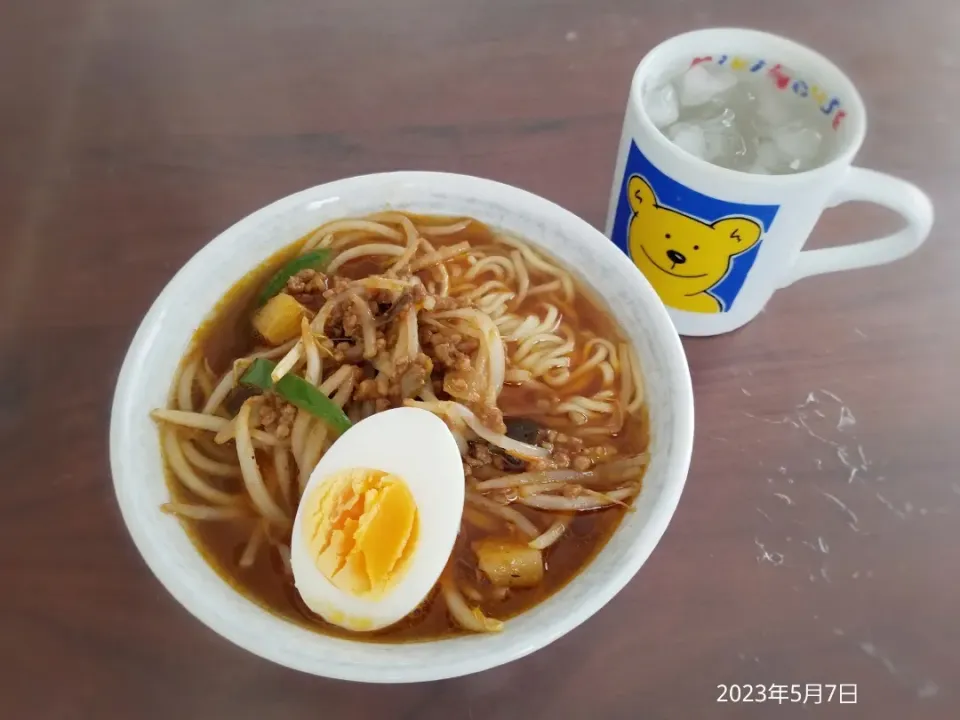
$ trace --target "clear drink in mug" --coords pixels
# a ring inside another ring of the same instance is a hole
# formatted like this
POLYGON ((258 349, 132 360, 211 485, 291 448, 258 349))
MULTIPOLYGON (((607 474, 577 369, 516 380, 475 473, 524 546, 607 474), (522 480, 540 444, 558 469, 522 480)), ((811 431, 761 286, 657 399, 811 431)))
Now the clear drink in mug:
POLYGON ((757 174, 790 174, 820 166, 832 157, 835 134, 830 129, 838 116, 824 113, 818 103, 810 102, 807 84, 794 80, 796 73, 779 65, 771 66, 759 59, 719 57, 701 59, 688 66, 668 73, 645 91, 643 99, 645 108, 656 126, 676 145, 694 156, 721 167, 757 174))

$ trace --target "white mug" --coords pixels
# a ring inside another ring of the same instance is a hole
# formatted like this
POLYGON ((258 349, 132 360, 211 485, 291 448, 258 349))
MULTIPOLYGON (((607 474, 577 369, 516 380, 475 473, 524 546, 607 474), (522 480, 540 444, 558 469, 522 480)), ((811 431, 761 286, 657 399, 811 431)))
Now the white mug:
POLYGON ((776 290, 810 275, 889 263, 910 254, 927 238, 934 218, 930 198, 910 183, 876 171, 850 166, 865 137, 866 119, 863 103, 851 81, 830 61, 807 47, 774 35, 746 29, 710 29, 678 35, 658 45, 641 60, 633 77, 616 164, 606 230, 607 236, 634 260, 664 302, 679 334, 703 336, 730 332, 755 318, 776 290), (668 73, 699 62, 718 63, 744 73, 766 72, 783 92, 796 94, 819 106, 836 134, 833 156, 821 166, 789 175, 749 174, 712 165, 675 146, 652 122, 642 103, 644 89, 668 73), (872 202, 891 209, 904 217, 907 226, 890 236, 857 244, 807 251, 801 250, 823 210, 851 200, 872 202))

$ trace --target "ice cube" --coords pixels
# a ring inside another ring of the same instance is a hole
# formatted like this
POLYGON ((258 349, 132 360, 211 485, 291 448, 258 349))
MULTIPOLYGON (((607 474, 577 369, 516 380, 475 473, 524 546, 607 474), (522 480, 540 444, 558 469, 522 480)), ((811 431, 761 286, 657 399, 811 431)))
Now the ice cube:
POLYGON ((706 159, 706 143, 703 130, 699 127, 689 123, 682 122, 672 125, 668 130, 668 137, 672 140, 674 144, 690 154, 702 159, 706 159))
POLYGON ((789 98, 785 97, 785 92, 778 89, 764 76, 756 84, 756 114, 759 121, 769 127, 774 127, 786 124, 794 114, 790 106, 789 98))
MULTIPOLYGON (((787 160, 775 144, 769 140, 763 140, 758 143, 756 154, 755 166, 759 166, 765 168, 768 174, 782 172, 785 168, 787 164, 787 160)), ((757 172, 755 169, 750 172, 757 172)))
POLYGON ((717 115, 709 119, 709 122, 725 128, 734 128, 737 118, 737 114, 734 109, 730 107, 726 107, 717 115))
POLYGON ((667 83, 645 91, 643 97, 644 106, 653 124, 658 128, 663 128, 675 122, 679 114, 678 101, 676 91, 672 84, 667 83))
POLYGON ((795 168, 793 161, 805 161, 813 159, 819 152, 822 139, 821 133, 797 120, 775 128, 771 132, 771 138, 781 152, 788 157, 789 163, 792 169, 798 169, 802 162, 795 163, 795 168))
POLYGON ((734 168, 743 165, 742 160, 746 154, 746 143, 742 134, 736 127, 736 113, 730 108, 726 108, 721 114, 703 122, 699 126, 703 131, 705 143, 704 158, 723 167, 734 168))
POLYGON ((737 77, 731 70, 714 66, 708 67, 706 63, 700 63, 693 66, 684 73, 679 80, 680 94, 680 103, 685 106, 692 107, 701 105, 709 101, 716 96, 729 90, 737 84, 737 77))

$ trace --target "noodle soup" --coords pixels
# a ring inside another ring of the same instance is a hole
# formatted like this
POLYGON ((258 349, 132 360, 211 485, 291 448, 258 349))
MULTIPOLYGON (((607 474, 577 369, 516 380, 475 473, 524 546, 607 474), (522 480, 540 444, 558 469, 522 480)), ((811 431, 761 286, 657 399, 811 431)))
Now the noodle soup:
POLYGON ((235 285, 197 331, 175 381, 168 408, 155 411, 168 470, 171 500, 163 509, 180 518, 203 555, 232 586, 276 615, 323 633, 377 641, 418 641, 469 632, 497 631, 511 617, 539 603, 573 578, 601 549, 640 491, 647 460, 648 426, 639 362, 608 314, 568 271, 517 238, 505 236, 472 219, 418 216, 393 212, 327 223, 273 256, 235 285), (459 532, 441 578, 423 600, 399 621, 370 632, 356 632, 324 619, 303 601, 290 564, 293 522, 307 481, 343 429, 397 406, 421 408, 443 419, 459 446, 466 498, 459 532), (246 464, 242 448, 253 448, 246 464))

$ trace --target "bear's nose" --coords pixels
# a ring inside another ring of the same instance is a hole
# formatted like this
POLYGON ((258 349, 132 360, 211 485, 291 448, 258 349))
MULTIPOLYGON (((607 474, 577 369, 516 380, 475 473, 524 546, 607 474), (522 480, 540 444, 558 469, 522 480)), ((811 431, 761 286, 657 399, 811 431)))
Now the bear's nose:
POLYGON ((671 249, 666 252, 667 257, 675 264, 682 264, 686 262, 686 257, 679 252, 671 249))

